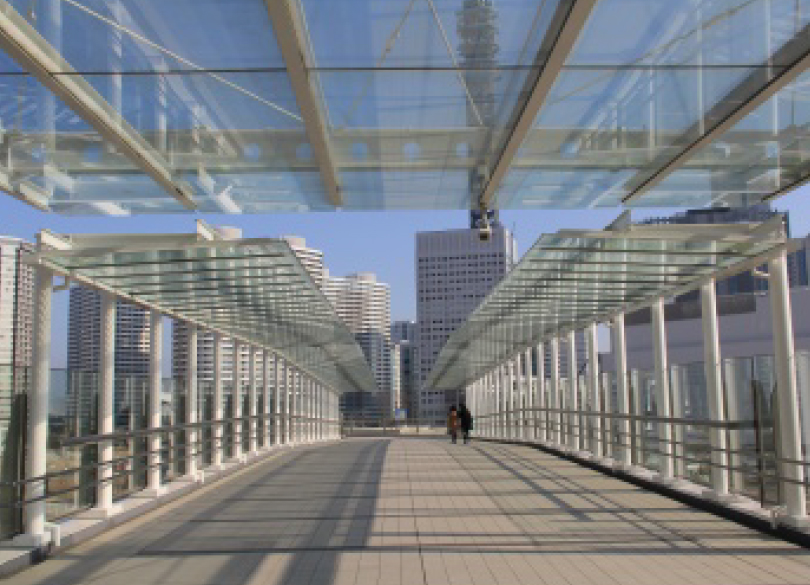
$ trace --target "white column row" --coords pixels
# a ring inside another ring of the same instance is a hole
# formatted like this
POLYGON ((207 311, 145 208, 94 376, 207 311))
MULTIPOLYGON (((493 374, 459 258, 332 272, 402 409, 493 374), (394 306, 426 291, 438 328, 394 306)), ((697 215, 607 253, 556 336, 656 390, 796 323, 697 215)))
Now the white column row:
MULTIPOLYGON (((340 406, 337 392, 296 367, 274 352, 233 339, 233 375, 230 385, 223 378, 223 335, 214 333, 214 356, 212 421, 198 421, 201 400, 198 385, 197 343, 201 330, 189 323, 187 365, 184 374, 185 420, 178 430, 184 430, 185 440, 178 450, 184 462, 185 474, 181 479, 197 481, 205 464, 203 454, 210 450, 211 470, 222 469, 226 463, 225 427, 231 425, 231 461, 239 462, 266 449, 281 445, 312 443, 340 438, 340 406), (249 350, 246 388, 243 378, 242 350, 246 346, 249 350), (211 424, 211 442, 208 446, 201 440, 206 434, 199 423, 211 424), (224 408, 228 397, 233 407, 228 417, 224 408), (242 411, 245 397, 248 401, 247 412, 242 411)), ((46 543, 46 473, 50 376, 51 310, 54 274, 39 266, 35 278, 32 381, 28 391, 26 478, 35 478, 25 486, 24 533, 18 541, 35 546, 46 543)), ((152 432, 147 437, 148 452, 145 495, 156 497, 162 493, 164 460, 161 443, 164 426, 162 407, 163 314, 153 311, 150 317, 150 361, 147 401, 147 425, 152 432)), ((99 436, 114 433, 116 295, 102 291, 97 413, 99 436)), ((97 442, 98 476, 95 507, 87 514, 106 518, 118 510, 113 498, 113 474, 117 468, 112 439, 97 442)))
MULTIPOLYGON (((574 331, 568 331, 563 339, 553 338, 507 358, 467 386, 468 404, 475 418, 474 434, 490 439, 535 441, 565 450, 588 451, 594 456, 623 470, 655 460, 659 477, 665 482, 683 476, 686 467, 683 461, 685 433, 680 421, 683 413, 668 355, 664 299, 658 299, 651 306, 652 349, 654 361, 655 436, 642 436, 644 426, 639 417, 645 415, 638 384, 631 384, 626 345, 624 314, 615 315, 611 321, 615 372, 612 386, 609 374, 600 374, 596 323, 586 327, 585 334, 587 362, 582 370, 578 366, 574 331), (560 380, 560 343, 568 349, 566 379, 560 380), (546 372, 545 349, 550 353, 550 371, 546 372)), ((777 417, 779 422, 777 439, 780 462, 780 494, 788 516, 794 522, 807 523, 807 499, 803 485, 804 477, 796 361, 785 253, 769 261, 770 300, 773 327, 777 417)), ((728 420, 725 409, 728 401, 723 383, 715 281, 711 279, 701 284, 700 291, 704 345, 704 369, 709 416, 713 424, 708 429, 712 462, 710 484, 714 497, 722 499, 730 494, 731 467, 741 460, 729 452, 728 433, 722 425, 728 420)), ((740 444, 732 442, 731 447, 739 450, 740 444)))

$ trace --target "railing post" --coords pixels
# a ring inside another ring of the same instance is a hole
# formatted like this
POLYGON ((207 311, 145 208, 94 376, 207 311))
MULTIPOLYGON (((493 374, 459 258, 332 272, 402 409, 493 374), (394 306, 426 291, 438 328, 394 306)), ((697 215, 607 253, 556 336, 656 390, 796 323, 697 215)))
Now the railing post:
POLYGON ((802 455, 801 430, 799 415, 799 399, 796 374, 796 361, 793 332, 791 302, 788 282, 786 253, 784 250, 769 262, 769 286, 773 327, 774 357, 777 382, 776 391, 777 395, 779 456, 783 461, 779 466, 781 479, 781 493, 790 521, 795 524, 807 524, 807 508, 805 488, 803 484, 805 473, 801 463, 802 455))
POLYGON ((233 374, 232 395, 232 451, 233 459, 238 461, 242 459, 242 432, 243 428, 242 413, 242 363, 241 356, 242 343, 234 337, 232 346, 233 350, 233 365, 232 370, 233 374))
MULTIPOLYGON (((715 280, 712 278, 701 286, 700 291, 703 335, 704 343, 704 365, 709 413, 712 421, 721 424, 726 422, 722 388, 722 372, 716 299, 715 280)), ((718 427, 710 428, 711 460, 711 484, 715 497, 724 498, 729 494, 729 480, 726 438, 725 429, 718 427)))
MULTIPOLYGON (((671 419, 671 411, 670 406, 671 396, 668 372, 669 368, 667 346, 664 299, 659 297, 652 305, 652 327, 657 403, 657 417, 671 419)), ((674 462, 672 448, 672 427, 670 422, 657 423, 658 434, 659 472, 662 479, 668 480, 674 477, 674 462)))
POLYGON ((212 464, 215 469, 221 468, 223 462, 224 436, 223 409, 224 400, 223 395, 223 336, 216 331, 213 336, 214 350, 214 395, 213 416, 214 421, 213 429, 212 464))
POLYGON ((616 462, 619 467, 628 468, 632 465, 630 438, 630 421, 628 417, 630 413, 630 402, 628 385, 626 344, 624 314, 613 317, 613 345, 616 362, 616 375, 618 419, 617 425, 618 435, 618 447, 615 451, 616 462))
MULTIPOLYGON (((186 384, 186 424, 194 425, 197 421, 197 403, 198 399, 197 384, 198 330, 195 325, 188 324, 188 347, 189 351, 187 361, 186 384)), ((186 476, 190 479, 197 481, 197 445, 198 433, 197 428, 192 426, 187 428, 185 435, 186 476)))
MULTIPOLYGON (((38 265, 35 270, 35 282, 33 303, 32 378, 27 395, 27 452, 25 462, 27 479, 39 478, 47 474, 47 454, 48 414, 50 383, 51 335, 51 323, 53 280, 52 271, 38 265)), ((42 479, 32 481, 25 486, 24 498, 29 501, 24 508, 24 533, 14 540, 23 545, 37 547, 47 544, 45 531, 46 511, 46 481, 42 479)))
POLYGON ((149 436, 148 443, 148 459, 147 482, 145 494, 156 498, 161 492, 161 459, 160 455, 161 439, 158 431, 162 425, 161 399, 162 373, 163 327, 163 316, 153 309, 150 313, 150 343, 148 419, 149 428, 153 431, 149 436))

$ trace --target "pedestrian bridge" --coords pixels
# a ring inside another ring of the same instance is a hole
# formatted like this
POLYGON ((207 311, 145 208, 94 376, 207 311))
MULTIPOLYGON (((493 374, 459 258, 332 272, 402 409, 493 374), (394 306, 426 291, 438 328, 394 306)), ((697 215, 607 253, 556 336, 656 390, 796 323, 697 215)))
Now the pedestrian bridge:
POLYGON ((453 445, 441 438, 361 438, 279 450, 275 454, 73 548, 67 549, 7 580, 12 585, 129 585, 188 584, 246 585, 549 584, 718 585, 806 583, 810 580, 810 551, 546 452, 526 446, 475 441, 469 445, 453 445))

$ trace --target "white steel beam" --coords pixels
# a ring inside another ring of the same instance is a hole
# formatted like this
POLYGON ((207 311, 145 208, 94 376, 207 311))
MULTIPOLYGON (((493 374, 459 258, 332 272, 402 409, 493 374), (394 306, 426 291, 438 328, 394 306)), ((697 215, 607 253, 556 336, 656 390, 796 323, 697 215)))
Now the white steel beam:
POLYGON ((58 51, 52 46, 7 2, 3 1, 0 5, 0 47, 19 64, 90 125, 105 139, 112 143, 136 166, 149 176, 190 211, 196 208, 189 185, 176 181, 168 164, 159 153, 145 141, 99 93, 62 58, 58 51))
POLYGON ((310 78, 307 56, 309 52, 306 26, 294 2, 290 0, 265 0, 277 41, 287 68, 287 73, 303 119, 307 136, 322 177, 329 201, 338 208, 343 204, 339 179, 328 137, 326 118, 323 112, 314 80, 310 78))
MULTIPOLYGON (((810 27, 806 27, 770 57, 764 67, 757 67, 752 74, 735 87, 712 108, 700 114, 701 118, 682 135, 689 136, 697 134, 698 138, 691 142, 652 175, 636 185, 630 180, 628 184, 632 190, 622 201, 626 204, 633 201, 656 186, 681 167, 702 148, 710 144, 778 93, 810 67, 810 45, 807 40, 810 27), (719 120, 705 132, 698 132, 705 120, 719 120), (771 63, 790 63, 783 69, 767 66, 771 63), (728 107, 737 103, 737 107, 728 107)), ((765 199, 770 199, 785 192, 783 188, 765 199)))
POLYGON ((498 188, 509 170, 515 156, 533 125, 535 120, 562 68, 589 16, 598 0, 577 0, 563 12, 554 16, 561 20, 558 34, 546 57, 544 53, 547 49, 544 43, 540 50, 543 58, 542 68, 536 80, 526 103, 514 121, 513 128, 495 165, 491 170, 490 177, 480 197, 480 207, 490 208, 498 188))

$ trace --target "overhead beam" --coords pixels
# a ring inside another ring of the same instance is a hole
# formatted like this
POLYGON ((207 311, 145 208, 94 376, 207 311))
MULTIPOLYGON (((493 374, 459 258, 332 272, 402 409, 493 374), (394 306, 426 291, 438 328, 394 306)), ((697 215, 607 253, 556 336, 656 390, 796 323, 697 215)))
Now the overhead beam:
POLYGON ((189 186, 175 181, 172 171, 159 153, 153 149, 91 85, 69 65, 53 47, 7 2, 3 1, 0 5, 0 47, 19 64, 90 125, 105 139, 113 144, 136 166, 149 176, 185 207, 192 210, 196 208, 189 186))
POLYGON ((650 166, 658 169, 650 175, 642 171, 628 181, 627 186, 630 191, 621 201, 626 204, 634 201, 655 187, 680 168, 702 148, 710 144, 774 96, 810 67, 810 25, 807 25, 775 52, 772 56, 721 99, 701 117, 709 125, 705 132, 700 132, 701 120, 697 121, 682 134, 682 140, 674 142, 674 147, 683 142, 683 147, 677 155, 668 160, 655 159, 650 166))
POLYGON ((315 84, 310 78, 308 65, 306 61, 309 50, 308 38, 302 16, 298 12, 297 8, 291 0, 264 0, 267 8, 277 41, 287 68, 287 73, 302 116, 307 136, 320 172, 329 201, 334 206, 341 207, 343 203, 339 179, 329 141, 326 120, 316 91, 315 84))
POLYGON ((506 140, 499 157, 481 194, 479 201, 481 207, 490 208, 498 188, 507 174, 518 151, 532 127, 535 120, 587 20, 598 0, 574 0, 572 6, 565 2, 561 2, 549 28, 558 32, 552 46, 548 47, 544 41, 538 52, 541 69, 527 101, 521 111, 517 112, 511 124, 513 130, 506 140))

